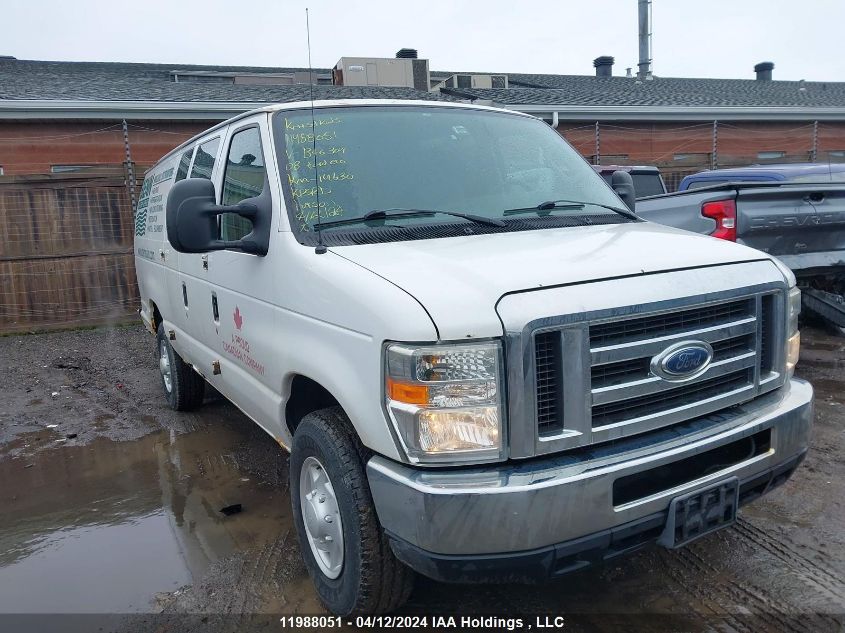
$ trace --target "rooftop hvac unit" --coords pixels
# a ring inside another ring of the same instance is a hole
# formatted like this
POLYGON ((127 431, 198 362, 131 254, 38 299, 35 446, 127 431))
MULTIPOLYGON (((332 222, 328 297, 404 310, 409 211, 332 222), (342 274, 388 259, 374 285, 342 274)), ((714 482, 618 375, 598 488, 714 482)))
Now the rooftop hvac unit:
POLYGON ((338 61, 333 70, 335 84, 349 86, 371 86, 415 88, 419 90, 429 90, 430 79, 428 60, 413 58, 378 58, 344 57, 338 61))

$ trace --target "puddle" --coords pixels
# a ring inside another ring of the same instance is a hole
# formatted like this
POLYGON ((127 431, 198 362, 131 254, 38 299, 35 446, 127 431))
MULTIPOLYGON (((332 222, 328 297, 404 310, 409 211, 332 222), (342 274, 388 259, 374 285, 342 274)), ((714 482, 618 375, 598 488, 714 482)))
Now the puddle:
POLYGON ((192 580, 181 556, 178 540, 164 537, 170 530, 169 519, 164 512, 128 519, 111 525, 63 529, 24 544, 18 551, 24 555, 0 570, 0 612, 51 613, 108 612, 116 608, 128 612, 142 611, 149 608, 149 597, 159 591, 174 590, 192 580), (126 581, 131 573, 131 582, 126 581))
POLYGON ((117 613, 150 612, 157 593, 171 592, 200 578, 214 562, 233 553, 265 545, 292 528, 287 490, 261 482, 238 465, 230 452, 245 440, 244 435, 228 425, 181 435, 165 430, 134 441, 115 442, 101 437, 86 445, 65 444, 25 458, 6 458, 0 461, 0 584, 0 613, 117 613), (235 502, 243 505, 242 513, 227 517, 218 510, 235 502))

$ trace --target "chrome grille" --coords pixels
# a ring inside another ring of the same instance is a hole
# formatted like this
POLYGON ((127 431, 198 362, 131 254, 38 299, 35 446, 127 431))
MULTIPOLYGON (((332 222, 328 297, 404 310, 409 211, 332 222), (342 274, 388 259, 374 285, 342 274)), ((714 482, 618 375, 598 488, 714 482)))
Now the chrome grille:
POLYGON ((774 370, 781 357, 772 351, 778 347, 776 337, 783 322, 777 316, 783 305, 782 293, 768 291, 759 293, 650 312, 644 308, 623 308, 618 311, 631 316, 593 319, 581 324, 534 333, 537 438, 546 450, 595 443, 632 435, 675 424, 741 403, 782 384, 782 376, 774 370), (651 373, 651 359, 674 344, 687 340, 708 342, 713 348, 712 362, 701 375, 683 382, 671 382, 651 373), (572 357, 569 351, 578 340, 583 340, 581 356, 572 357), (578 394, 586 393, 582 403, 577 402, 578 394), (580 391, 572 385, 583 385, 580 391))
MULTIPOLYGON (((632 381, 645 379, 650 376, 650 357, 646 357, 598 365, 594 365, 591 370, 591 385, 593 389, 617 385, 632 381)), ((737 355, 753 352, 754 346, 754 335, 743 335, 712 343, 713 353, 713 361, 717 362, 731 358, 737 355)))
POLYGON ((761 322, 760 370, 763 375, 769 372, 773 369, 773 349, 771 343, 771 325, 773 321, 775 297, 774 295, 767 295, 762 297, 761 308, 762 317, 761 322))
POLYGON ((608 363, 601 365, 593 366, 591 370, 591 384, 592 388, 608 387, 639 379, 648 378, 650 371, 650 359, 646 358, 638 358, 640 359, 626 360, 614 363, 608 363))
POLYGON ((678 386, 658 393, 593 407, 592 412, 592 428, 607 426, 649 414, 661 414, 673 409, 730 393, 736 390, 742 389, 753 382, 753 370, 747 369, 684 386, 678 386))
POLYGON ((561 389, 559 368, 560 364, 560 336, 555 332, 548 332, 535 336, 535 369, 537 425, 539 434, 546 434, 559 429, 562 422, 561 389))
POLYGON ((726 323, 733 321, 749 313, 749 299, 711 306, 701 307, 658 315, 599 324, 591 327, 590 334, 591 347, 605 346, 644 338, 655 338, 726 323))

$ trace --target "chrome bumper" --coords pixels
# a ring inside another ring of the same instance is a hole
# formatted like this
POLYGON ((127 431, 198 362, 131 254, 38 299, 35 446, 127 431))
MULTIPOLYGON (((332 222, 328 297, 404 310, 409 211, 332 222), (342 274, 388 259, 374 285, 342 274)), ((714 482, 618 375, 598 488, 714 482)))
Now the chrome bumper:
POLYGON ((807 451, 813 414, 813 388, 806 382, 795 378, 780 389, 748 403, 678 427, 616 443, 533 460, 470 469, 420 470, 376 456, 367 463, 367 473, 379 520, 389 535, 423 551, 444 555, 504 554, 531 550, 557 544, 618 527, 666 510, 672 498, 730 476, 746 482, 807 451), (770 429, 768 448, 716 471, 640 498, 614 505, 614 482, 621 478, 655 469, 756 435, 770 429))

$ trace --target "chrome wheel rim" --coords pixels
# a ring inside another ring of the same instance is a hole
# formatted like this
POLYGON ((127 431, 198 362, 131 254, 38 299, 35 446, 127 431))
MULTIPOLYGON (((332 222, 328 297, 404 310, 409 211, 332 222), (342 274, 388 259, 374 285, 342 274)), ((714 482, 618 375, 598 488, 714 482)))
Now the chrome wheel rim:
POLYGON ((170 358, 166 342, 161 340, 159 351, 160 351, 159 366, 160 371, 166 391, 170 394, 172 391, 172 379, 170 358))
POLYGON ((342 571, 344 559, 344 551, 343 528, 336 496, 327 472, 317 458, 310 456, 303 461, 300 473, 300 503, 304 526, 311 550, 323 574, 331 579, 337 578, 342 571))

